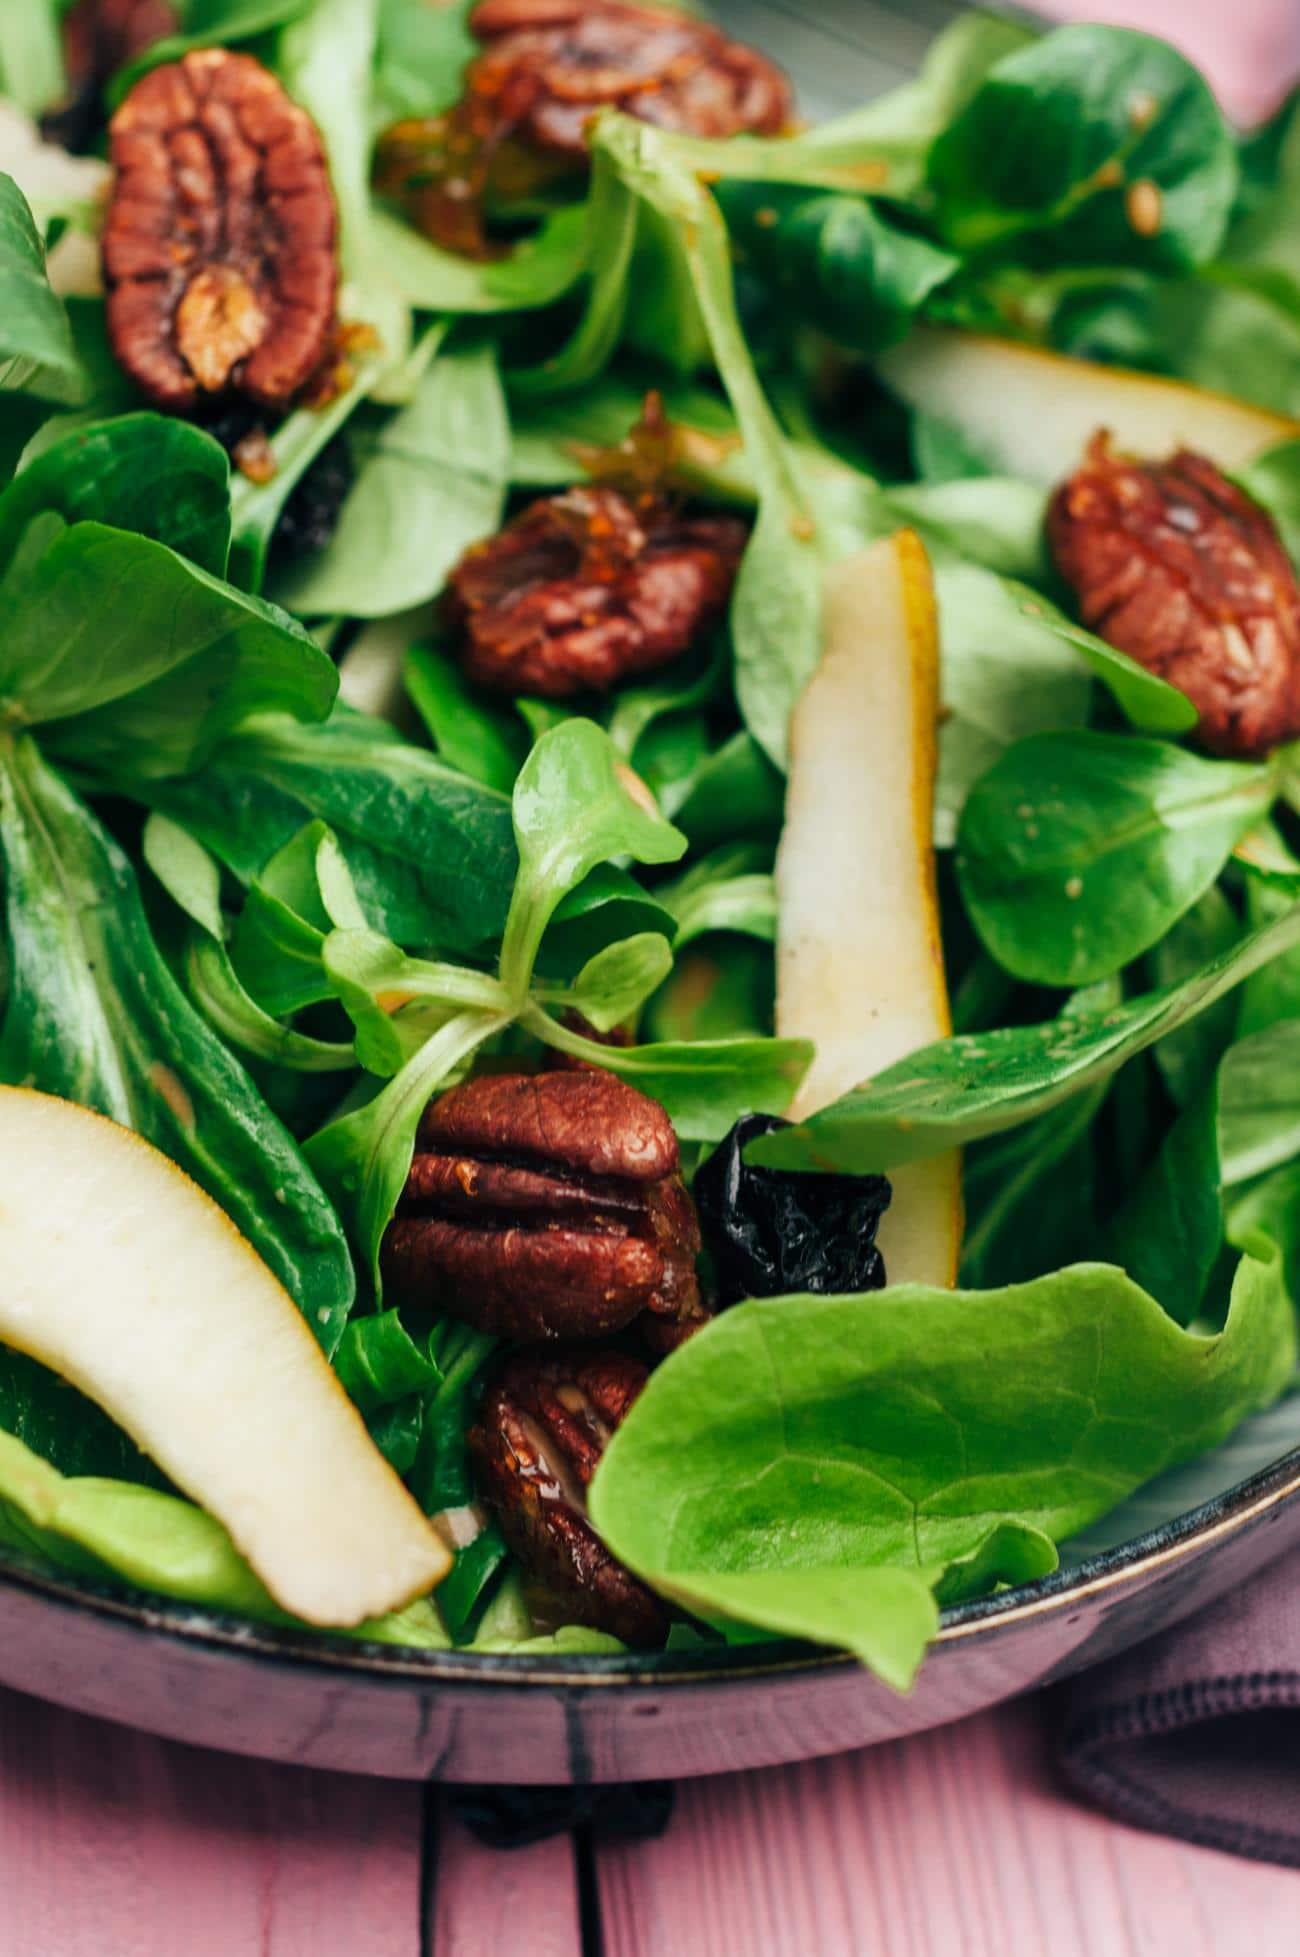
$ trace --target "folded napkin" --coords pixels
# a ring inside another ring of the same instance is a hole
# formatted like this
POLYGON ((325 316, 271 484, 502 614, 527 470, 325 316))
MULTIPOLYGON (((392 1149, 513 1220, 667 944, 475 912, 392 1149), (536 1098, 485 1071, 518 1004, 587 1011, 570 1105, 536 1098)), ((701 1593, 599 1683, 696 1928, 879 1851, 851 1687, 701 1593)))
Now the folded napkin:
POLYGON ((1071 1784, 1123 1821, 1256 1859, 1300 1867, 1300 1559, 1287 1557, 1207 1611, 1087 1674, 1068 1688, 1059 1747, 1060 1765, 1071 1784))

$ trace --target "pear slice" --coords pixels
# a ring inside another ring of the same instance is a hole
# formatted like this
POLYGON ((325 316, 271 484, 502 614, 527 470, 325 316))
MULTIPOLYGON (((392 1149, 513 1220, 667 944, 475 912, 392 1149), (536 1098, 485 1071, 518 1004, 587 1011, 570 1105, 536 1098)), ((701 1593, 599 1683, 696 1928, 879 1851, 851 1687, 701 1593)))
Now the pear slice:
MULTIPOLYGON (((938 696, 938 637, 933 589, 926 552, 914 532, 904 531, 866 548, 835 567, 826 578, 823 655, 792 716, 785 825, 778 854, 777 1032, 815 1041, 816 1056, 790 1113, 802 1119, 950 1029, 938 916, 932 835, 938 696)), ((892 1171, 893 1201, 881 1224, 879 1240, 889 1282, 955 1283, 962 1225, 960 1158, 953 1153, 892 1171)))
POLYGON ((878 369, 887 384, 911 406, 926 410, 960 431, 993 469, 1050 487, 1078 468, 1089 439, 1099 429, 1109 429, 1120 449, 1141 457, 1163 457, 1181 445, 1197 450, 1231 473, 1266 448, 1300 435, 1300 423, 1225 396, 1152 375, 1076 359, 1008 340, 946 328, 921 328, 879 358, 878 369))
POLYGON ((436 1584, 450 1567, 451 1555, 378 1450, 285 1290, 219 1208, 166 1157, 134 1133, 73 1104, 25 1089, 0 1087, 0 1339, 44 1363, 100 1403, 187 1495, 220 1521, 280 1606, 311 1623, 345 1627, 401 1607, 436 1584))

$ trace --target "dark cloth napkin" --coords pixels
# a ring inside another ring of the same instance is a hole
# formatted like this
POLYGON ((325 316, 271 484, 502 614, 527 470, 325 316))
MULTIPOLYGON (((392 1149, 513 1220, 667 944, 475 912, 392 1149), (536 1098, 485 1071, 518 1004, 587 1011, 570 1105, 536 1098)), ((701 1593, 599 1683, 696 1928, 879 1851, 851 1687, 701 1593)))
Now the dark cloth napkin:
POLYGON ((1066 1690, 1059 1762, 1069 1782, 1122 1821, 1257 1859, 1300 1867, 1300 1559, 1287 1557, 1203 1613, 1081 1677, 1066 1690))

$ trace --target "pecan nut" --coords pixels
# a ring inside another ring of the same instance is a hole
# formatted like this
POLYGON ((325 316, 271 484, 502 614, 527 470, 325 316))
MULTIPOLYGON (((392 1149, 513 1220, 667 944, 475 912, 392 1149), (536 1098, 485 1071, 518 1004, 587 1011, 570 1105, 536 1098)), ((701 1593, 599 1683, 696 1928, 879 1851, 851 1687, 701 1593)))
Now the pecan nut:
POLYGON ((110 155, 114 176, 103 241, 109 335, 118 361, 155 405, 174 412, 194 412, 206 397, 230 391, 270 409, 285 407, 311 377, 330 346, 337 291, 336 210, 323 151, 315 126, 265 69, 250 57, 216 49, 193 52, 144 76, 131 90, 110 123, 110 155))
POLYGON ((786 78, 770 60, 697 17, 672 9, 612 0, 482 0, 470 17, 471 30, 486 47, 466 68, 463 99, 447 116, 399 123, 381 142, 378 159, 379 186, 404 198, 415 224, 450 248, 473 253, 485 250, 481 213, 486 202, 509 202, 557 175, 585 169, 588 123, 607 105, 664 128, 717 139, 745 132, 776 135, 789 119, 792 99, 786 78))
POLYGON ((1048 536, 1057 569, 1076 592, 1082 622, 1187 695, 1199 713, 1198 739, 1208 750, 1224 755, 1257 756, 1300 733, 1300 588, 1272 517, 1203 456, 1184 449, 1158 464, 1117 456, 1103 431, 1093 438, 1081 468, 1056 490, 1049 509, 1048 536))
POLYGON ((472 680, 495 691, 560 698, 584 691, 600 691, 677 658, 719 619, 726 608, 747 538, 747 525, 733 516, 682 516, 667 499, 650 494, 634 500, 613 487, 583 486, 534 502, 494 537, 471 547, 450 576, 446 610, 461 634, 460 659, 472 680))
POLYGON ((633 1647, 662 1644, 669 1623, 666 1606, 608 1552, 586 1518, 586 1490, 608 1440, 647 1381, 647 1370, 639 1361, 614 1352, 576 1350, 538 1355, 518 1355, 508 1361, 488 1389, 468 1444, 481 1492, 524 1570, 543 1588, 560 1619, 606 1630, 633 1647))
POLYGON ((381 1252, 384 1278, 398 1299, 452 1313, 485 1332, 531 1341, 604 1335, 620 1330, 644 1313, 674 1323, 693 1314, 700 1296, 695 1268, 700 1239, 694 1209, 678 1173, 679 1151, 672 1125, 659 1104, 594 1066, 577 1072, 479 1076, 433 1101, 422 1119, 412 1168, 381 1252))

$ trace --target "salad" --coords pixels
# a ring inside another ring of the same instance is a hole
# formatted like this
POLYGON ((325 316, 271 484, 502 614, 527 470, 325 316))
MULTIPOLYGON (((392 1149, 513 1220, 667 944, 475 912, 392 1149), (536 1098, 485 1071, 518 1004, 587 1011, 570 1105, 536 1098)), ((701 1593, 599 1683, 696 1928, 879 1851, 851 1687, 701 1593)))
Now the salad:
POLYGON ((1293 1386, 1300 1218, 1300 112, 1240 135, 1182 56, 1138 32, 963 16, 904 88, 810 128, 776 60, 667 0, 28 0, 0 34, 0 1541, 31 1558, 214 1608, 433 1649, 600 1652, 798 1637, 846 1650, 903 1690, 949 1603, 1047 1574, 1066 1544, 1164 1470, 1208 1451, 1293 1386))

